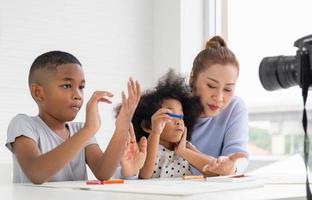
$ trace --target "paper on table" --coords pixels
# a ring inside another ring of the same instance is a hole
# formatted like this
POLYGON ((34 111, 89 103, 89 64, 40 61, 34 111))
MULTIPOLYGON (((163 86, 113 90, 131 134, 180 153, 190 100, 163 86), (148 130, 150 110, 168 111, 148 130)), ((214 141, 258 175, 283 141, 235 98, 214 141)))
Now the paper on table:
POLYGON ((206 181, 213 182, 233 182, 237 183, 246 182, 254 181, 256 180, 255 177, 246 175, 230 175, 228 176, 222 176, 208 177, 207 176, 206 181))
POLYGON ((95 191, 112 192, 134 193, 145 194, 170 195, 168 196, 185 196, 199 194, 222 191, 231 190, 238 190, 242 189, 259 187, 263 187, 263 183, 258 181, 235 183, 236 184, 225 182, 211 182, 203 180, 184 180, 180 179, 160 179, 138 180, 125 180, 125 184, 91 185, 87 185, 85 181, 59 182, 55 182, 45 183, 41 185, 29 184, 22 184, 26 186, 37 187, 58 188, 63 189, 65 188, 70 189, 91 190, 95 191))

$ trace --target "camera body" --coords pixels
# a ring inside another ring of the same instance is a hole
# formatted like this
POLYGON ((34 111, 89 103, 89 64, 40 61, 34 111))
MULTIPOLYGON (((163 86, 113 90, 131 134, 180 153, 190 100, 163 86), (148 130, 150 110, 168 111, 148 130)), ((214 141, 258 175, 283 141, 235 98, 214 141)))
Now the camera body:
POLYGON ((308 87, 312 86, 312 35, 308 35, 299 39, 295 41, 294 46, 298 48, 295 56, 281 56, 267 57, 263 58, 260 64, 259 70, 259 74, 260 80, 262 85, 266 90, 271 91, 283 88, 285 89, 293 86, 298 85, 302 88, 303 87, 308 87))
POLYGON ((282 88, 286 89, 292 86, 298 85, 302 88, 303 106, 303 115, 302 122, 304 133, 304 159, 306 170, 306 185, 307 199, 311 199, 312 197, 308 176, 309 153, 310 149, 310 141, 308 135, 307 128, 308 120, 305 106, 308 94, 308 91, 312 85, 312 35, 308 35, 295 41, 294 46, 298 48, 295 56, 284 56, 266 57, 261 61, 259 69, 259 75, 262 86, 267 90, 276 90, 282 88))

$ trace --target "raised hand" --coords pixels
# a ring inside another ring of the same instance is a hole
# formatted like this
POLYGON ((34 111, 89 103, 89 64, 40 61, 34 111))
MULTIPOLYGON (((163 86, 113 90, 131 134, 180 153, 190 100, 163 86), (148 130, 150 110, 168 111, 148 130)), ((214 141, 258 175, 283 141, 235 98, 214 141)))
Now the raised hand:
POLYGON ((130 123, 136 108, 140 99, 141 92, 140 83, 139 85, 138 81, 133 81, 133 79, 131 77, 128 81, 127 85, 128 89, 128 96, 127 98, 124 92, 122 92, 122 101, 120 111, 116 119, 116 120, 115 124, 117 129, 122 128, 127 128, 128 131, 129 125, 130 123))
POLYGON ((165 113, 171 113, 173 112, 169 109, 165 108, 161 108, 153 114, 151 118, 152 126, 152 133, 155 134, 160 135, 162 132, 167 122, 169 122, 171 119, 172 118, 165 113))
POLYGON ((138 174, 140 169, 143 167, 146 158, 147 152, 147 141, 145 137, 140 138, 139 146, 136 140, 135 134, 134 131, 133 126, 131 123, 129 130, 129 134, 128 141, 126 141, 124 154, 121 160, 121 173, 123 177, 125 177, 134 176, 138 174))
POLYGON ((95 91, 89 100, 86 106, 86 117, 85 128, 86 128, 91 131, 89 132, 95 134, 98 130, 100 127, 101 123, 100 116, 98 110, 98 103, 101 102, 109 103, 110 105, 111 101, 107 98, 109 97, 113 97, 113 94, 109 92, 105 91, 95 91))
POLYGON ((230 175, 234 173, 235 173, 235 163, 237 159, 242 158, 247 156, 246 153, 242 152, 237 152, 235 153, 234 153, 229 156, 222 156, 218 157, 215 161, 209 163, 203 167, 203 171, 206 172, 211 172, 220 175, 230 175))

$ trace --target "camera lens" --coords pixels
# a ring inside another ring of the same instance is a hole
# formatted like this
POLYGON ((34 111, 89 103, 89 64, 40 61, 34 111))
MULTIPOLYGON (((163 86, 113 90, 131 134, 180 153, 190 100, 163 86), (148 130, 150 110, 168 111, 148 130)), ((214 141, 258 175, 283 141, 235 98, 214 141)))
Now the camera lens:
POLYGON ((275 90, 283 88, 288 88, 299 84, 298 72, 299 70, 297 64, 296 66, 296 61, 295 56, 277 56, 273 57, 266 57, 261 61, 259 69, 259 75, 261 83, 264 88, 269 91, 275 90))

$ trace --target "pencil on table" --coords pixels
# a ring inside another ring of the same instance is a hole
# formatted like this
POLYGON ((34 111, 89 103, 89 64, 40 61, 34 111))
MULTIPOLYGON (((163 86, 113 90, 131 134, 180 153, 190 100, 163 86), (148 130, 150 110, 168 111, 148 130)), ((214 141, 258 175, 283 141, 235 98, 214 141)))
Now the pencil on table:
POLYGON ((201 180, 205 179, 204 176, 200 175, 190 175, 188 176, 186 175, 181 178, 184 180, 192 180, 196 179, 197 180, 201 180))
POLYGON ((107 180, 102 180, 104 181, 96 180, 90 180, 86 181, 86 184, 89 185, 97 185, 112 184, 120 184, 124 183, 124 180, 120 179, 111 179, 107 180))
POLYGON ((120 184, 124 183, 124 180, 120 179, 109 179, 111 180, 106 180, 102 181, 102 184, 120 184))

